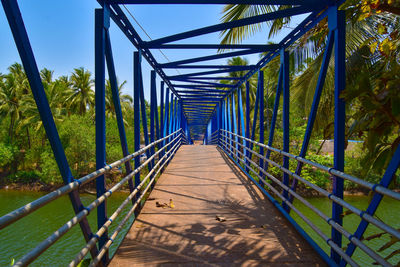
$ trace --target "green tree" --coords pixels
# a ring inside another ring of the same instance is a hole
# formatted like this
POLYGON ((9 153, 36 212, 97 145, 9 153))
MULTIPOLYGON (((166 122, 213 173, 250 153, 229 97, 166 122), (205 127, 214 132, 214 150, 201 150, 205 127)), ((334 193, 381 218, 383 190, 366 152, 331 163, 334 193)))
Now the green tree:
POLYGON ((9 131, 8 131, 10 143, 13 143, 16 132, 16 127, 22 118, 22 113, 23 105, 25 104, 22 98, 24 95, 28 95, 28 91, 29 85, 25 74, 21 65, 16 63, 9 67, 9 74, 0 76, 0 116, 10 118, 9 131))
POLYGON ((88 109, 94 108, 94 92, 92 88, 94 82, 91 76, 90 71, 86 70, 82 67, 78 68, 75 68, 70 78, 71 88, 72 89, 71 96, 67 100, 70 104, 70 108, 79 114, 82 115, 86 113, 88 109))
MULTIPOLYGON (((398 71, 399 59, 398 61, 399 48, 398 41, 400 24, 399 17, 393 14, 398 14, 400 4, 396 1, 371 0, 367 1, 353 0, 345 3, 341 8, 346 10, 346 48, 347 88, 343 96, 347 103, 347 134, 349 138, 366 138, 365 145, 369 152, 364 155, 368 162, 376 162, 373 169, 383 170, 394 151, 400 141, 395 134, 398 130, 398 86, 400 82, 397 75, 391 70, 398 71), (371 127, 370 121, 376 122, 371 127), (359 81, 364 81, 361 87, 359 81)), ((318 76, 328 32, 326 18, 303 36, 289 48, 292 63, 291 70, 293 80, 291 87, 292 103, 300 118, 308 116, 318 76)), ((331 138, 333 131, 333 94, 334 64, 330 62, 327 77, 318 112, 314 133, 322 134, 324 138, 331 138)), ((222 21, 226 22, 262 14, 292 6, 284 6, 280 7, 270 6, 225 5, 222 21)), ((257 24, 235 28, 222 32, 223 39, 221 43, 239 43, 262 28, 262 24, 257 24)), ((289 23, 289 19, 281 19, 265 23, 270 26, 269 36, 273 36, 289 23)))
MULTIPOLYGON (((133 98, 130 95, 124 94, 122 92, 124 85, 125 87, 126 81, 125 81, 118 85, 118 93, 120 101, 121 109, 123 113, 126 113, 128 109, 129 109, 133 102, 133 98)), ((109 80, 106 80, 106 115, 109 117, 115 116, 115 108, 113 100, 112 95, 111 85, 109 80)))

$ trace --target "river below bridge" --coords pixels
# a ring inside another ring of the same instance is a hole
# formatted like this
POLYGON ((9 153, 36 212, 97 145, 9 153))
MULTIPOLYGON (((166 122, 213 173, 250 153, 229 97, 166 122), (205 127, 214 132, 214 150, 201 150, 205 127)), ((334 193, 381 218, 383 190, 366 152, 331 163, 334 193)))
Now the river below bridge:
MULTIPOLYGON (((73 216, 73 211, 68 197, 64 196, 37 211, 16 223, 0 231, 0 266, 9 266, 13 258, 16 260, 41 242, 73 216)), ((66 266, 85 243, 81 234, 80 227, 77 225, 33 263, 32 266, 66 266)), ((0 190, 0 216, 40 197, 44 193, 0 190)), ((397 228, 400 228, 400 215, 399 208, 394 200, 385 198, 376 215, 385 222, 397 228)), ((330 237, 330 230, 324 222, 314 213, 300 203, 294 202, 297 207, 330 237)), ((308 198, 307 200, 326 214, 330 216, 331 204, 326 198, 308 198)), ((108 215, 117 208, 127 195, 123 193, 114 193, 108 202, 108 215)), ((348 196, 344 198, 356 207, 365 209, 369 201, 368 196, 348 196)), ((356 228, 360 220, 356 215, 345 215, 344 223, 345 228, 353 232, 356 228)), ((297 216, 292 212, 293 216, 320 245, 328 252, 328 246, 297 216)), ((373 248, 378 249, 390 240, 389 236, 385 235, 365 243, 373 248)), ((363 266, 372 266, 373 261, 357 249, 355 259, 363 266)), ((128 211, 128 206, 112 225, 110 232, 112 232, 128 211)), ((89 214, 89 221, 93 230, 96 229, 96 211, 89 214)), ((82 201, 86 205, 94 200, 95 196, 82 193, 82 201)), ((384 251, 383 255, 387 256, 394 251, 400 249, 400 241, 390 248, 384 251)), ((365 237, 382 232, 375 227, 369 227, 365 237)), ((111 249, 112 254, 117 246, 121 242, 124 235, 120 234, 111 249)), ((400 253, 390 261, 395 264, 400 261, 400 253)), ((125 227, 123 233, 127 232, 130 222, 125 227)))

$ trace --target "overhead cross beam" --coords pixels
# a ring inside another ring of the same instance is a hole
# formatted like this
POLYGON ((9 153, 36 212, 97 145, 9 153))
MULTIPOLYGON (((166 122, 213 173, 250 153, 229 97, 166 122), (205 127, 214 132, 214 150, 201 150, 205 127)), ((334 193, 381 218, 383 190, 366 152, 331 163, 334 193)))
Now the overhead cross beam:
POLYGON ((262 5, 310 5, 308 6, 314 5, 318 5, 322 2, 326 2, 328 1, 316 0, 234 0, 236 1, 230 0, 172 0, 174 1, 166 0, 106 0, 105 2, 109 4, 225 4, 239 4, 262 5))
POLYGON ((239 27, 255 24, 285 17, 293 16, 302 14, 310 12, 321 7, 321 3, 313 6, 309 6, 305 7, 303 6, 272 12, 269 13, 251 17, 218 24, 189 31, 165 37, 161 38, 151 41, 147 42, 150 46, 158 44, 158 45, 190 38, 206 34, 222 31, 234 28, 239 27))
POLYGON ((143 46, 144 48, 153 49, 251 49, 268 51, 277 49, 279 46, 275 44, 158 44, 144 43, 143 46))

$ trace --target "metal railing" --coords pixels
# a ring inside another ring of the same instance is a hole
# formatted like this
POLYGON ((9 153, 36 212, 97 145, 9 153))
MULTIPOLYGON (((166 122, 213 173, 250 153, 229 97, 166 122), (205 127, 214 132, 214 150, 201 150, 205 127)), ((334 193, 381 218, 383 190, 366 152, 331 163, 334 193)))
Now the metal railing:
POLYGON ((217 144, 262 190, 265 186, 278 197, 292 210, 309 226, 334 250, 351 266, 360 266, 335 243, 317 226, 292 204, 291 197, 294 197, 315 213, 331 227, 339 232, 353 244, 378 263, 383 266, 390 266, 392 265, 375 251, 353 235, 341 225, 336 222, 297 193, 291 188, 262 167, 252 159, 254 155, 260 160, 280 169, 282 172, 287 174, 298 181, 313 189, 330 200, 340 205, 369 223, 398 239, 400 238, 400 232, 384 222, 372 216, 342 199, 323 189, 272 160, 254 150, 249 148, 249 144, 264 148, 302 163, 309 165, 333 175, 337 176, 371 190, 396 200, 400 200, 400 194, 377 184, 370 183, 361 179, 311 161, 255 141, 226 130, 221 129, 217 135, 216 130, 209 139, 209 144, 217 144), (264 179, 265 176, 281 188, 276 188, 273 184, 264 179), (290 197, 285 197, 281 191, 287 191, 290 197), (259 178, 258 184, 253 177, 259 178), (219 135, 219 139, 214 137, 219 135))
POLYGON ((83 209, 33 249, 15 262, 14 266, 25 266, 32 262, 83 219, 87 217, 94 209, 104 202, 116 191, 147 166, 152 166, 149 163, 158 158, 157 163, 151 168, 147 174, 129 195, 108 219, 100 229, 96 232, 82 249, 69 266, 76 266, 96 244, 112 223, 132 199, 134 202, 132 207, 122 220, 94 259, 90 266, 96 266, 102 258, 124 226, 129 219, 138 208, 146 193, 155 182, 156 177, 168 163, 180 146, 187 143, 187 139, 181 128, 165 137, 158 140, 123 158, 70 183, 52 192, 5 215, 0 218, 0 230, 19 220, 64 195, 74 190, 78 190, 79 187, 92 181, 96 178, 111 171, 112 169, 121 165, 128 161, 132 160, 153 148, 155 148, 162 142, 167 142, 149 157, 137 168, 129 173, 111 188, 83 209))

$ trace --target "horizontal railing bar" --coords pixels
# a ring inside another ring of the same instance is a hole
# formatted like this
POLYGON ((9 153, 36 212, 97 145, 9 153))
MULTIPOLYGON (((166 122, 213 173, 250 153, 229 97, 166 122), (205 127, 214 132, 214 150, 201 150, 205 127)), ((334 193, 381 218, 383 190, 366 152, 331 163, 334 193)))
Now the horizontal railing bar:
POLYGON ((133 153, 121 159, 91 173, 54 191, 49 193, 44 196, 21 207, 5 215, 0 218, 0 230, 6 227, 12 223, 28 215, 36 210, 66 194, 76 189, 82 185, 87 183, 93 180, 99 176, 108 172, 113 168, 121 165, 127 161, 132 159, 144 153, 153 146, 163 141, 179 131, 179 129, 169 135, 156 141, 133 153))
MULTIPOLYGON (((135 210, 138 204, 141 200, 151 185, 154 180, 151 180, 151 181, 145 189, 142 194, 131 209, 120 223, 109 239, 104 245, 101 249, 99 253, 90 265, 91 266, 96 266, 101 259, 114 241, 117 236, 122 229, 123 225, 124 225, 135 210)), ((177 148, 176 148, 165 162, 163 166, 159 168, 154 176, 157 176, 160 171, 164 166, 171 158, 174 154, 176 152, 177 148)))
MULTIPOLYGON (((290 208, 299 215, 299 217, 303 219, 303 221, 311 227, 324 241, 346 260, 350 265, 355 266, 360 266, 352 259, 335 243, 329 238, 314 224, 301 212, 288 201, 281 195, 277 189, 276 189, 271 185, 267 183, 266 184, 275 194, 281 198, 283 202, 287 203, 290 208)), ((242 161, 244 165, 248 167, 259 179, 259 174, 258 174, 249 166, 242 159, 238 159, 242 161)), ((227 149, 228 150, 233 154, 234 152, 225 145, 226 151, 225 149, 220 146, 220 148, 226 152, 227 149)), ((226 145, 227 141, 222 140, 226 145)))
MULTIPOLYGON (((289 187, 285 185, 278 179, 269 173, 267 172, 256 163, 246 156, 241 152, 233 147, 235 151, 243 156, 261 172, 279 185, 285 190, 289 191, 288 192, 299 200, 319 216, 327 223, 344 235, 351 242, 357 246, 361 249, 368 255, 379 263, 383 266, 391 266, 385 260, 374 251, 363 243, 358 239, 351 234, 340 225, 327 216, 314 206, 306 200, 299 195, 289 187)), ((257 175, 264 184, 268 184, 264 179, 257 175)), ((247 167, 251 167, 246 164, 244 160, 240 159, 238 160, 242 161, 247 167)))
MULTIPOLYGON (((106 222, 96 233, 87 243, 85 247, 81 250, 75 258, 68 266, 77 266, 80 262, 86 255, 96 244, 100 238, 107 230, 111 224, 116 218, 127 204, 131 201, 147 181, 155 170, 160 164, 168 155, 172 151, 178 146, 179 146, 180 142, 178 142, 161 158, 159 160, 156 164, 152 169, 135 189, 125 200, 110 217, 106 222)), ((156 177, 156 174, 149 183, 150 185, 156 177)), ((136 200, 134 205, 137 203, 139 203, 141 198, 136 200)), ((144 192, 142 195, 146 194, 144 192)))
POLYGON ((78 223, 84 218, 95 208, 106 200, 111 194, 122 186, 126 182, 142 169, 149 164, 152 159, 159 153, 166 148, 176 140, 180 136, 178 136, 169 143, 159 150, 155 154, 150 157, 142 164, 110 189, 77 214, 71 219, 46 239, 16 262, 14 266, 24 266, 29 264, 39 256, 74 226, 78 223))
POLYGON ((221 129, 221 130, 229 133, 240 138, 267 149, 271 151, 276 152, 284 156, 286 156, 301 162, 305 164, 308 164, 331 174, 342 178, 350 181, 367 188, 373 191, 390 197, 395 199, 400 200, 400 194, 378 184, 374 184, 361 179, 339 171, 333 168, 327 167, 323 165, 316 163, 301 157, 289 153, 252 140, 237 134, 221 129))
POLYGON ((400 232, 390 226, 379 220, 378 220, 366 212, 359 209, 348 203, 342 199, 334 195, 312 183, 308 181, 302 177, 285 168, 277 163, 254 151, 248 148, 242 144, 233 140, 228 137, 223 133, 222 135, 228 138, 232 141, 263 160, 278 168, 292 177, 304 183, 334 202, 349 210, 363 219, 374 225, 384 231, 400 239, 400 232))

